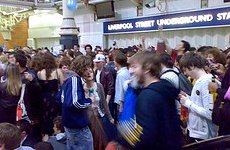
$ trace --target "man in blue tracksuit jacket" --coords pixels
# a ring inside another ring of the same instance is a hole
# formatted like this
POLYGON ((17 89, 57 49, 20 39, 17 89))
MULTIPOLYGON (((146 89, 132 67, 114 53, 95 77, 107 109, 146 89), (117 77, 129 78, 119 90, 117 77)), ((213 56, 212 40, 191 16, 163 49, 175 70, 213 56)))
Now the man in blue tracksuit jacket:
POLYGON ((76 57, 72 63, 70 69, 79 75, 72 75, 66 79, 61 88, 59 93, 58 98, 62 103, 62 121, 65 128, 66 135, 67 139, 67 150, 93 150, 93 139, 92 134, 88 126, 89 126, 90 123, 87 114, 87 109, 91 104, 91 103, 95 101, 95 97, 85 98, 85 96, 81 78, 87 69, 87 68, 91 68, 93 65, 92 59, 89 57, 81 55, 81 56, 76 57))
POLYGON ((87 107, 90 106, 91 102, 92 102, 90 98, 85 98, 84 90, 82 84, 81 78, 79 76, 75 75, 75 76, 70 77, 63 83, 59 96, 58 96, 62 103, 62 117, 63 125, 64 125, 67 138, 67 149, 70 150, 93 150, 93 140, 91 132, 88 126, 90 123, 87 116, 87 107))

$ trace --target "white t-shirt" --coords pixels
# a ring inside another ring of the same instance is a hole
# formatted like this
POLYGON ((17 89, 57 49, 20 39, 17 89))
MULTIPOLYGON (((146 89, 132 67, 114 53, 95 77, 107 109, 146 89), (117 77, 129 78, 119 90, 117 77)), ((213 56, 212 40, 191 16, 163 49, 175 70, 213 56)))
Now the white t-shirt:
POLYGON ((100 83, 100 78, 101 70, 97 70, 96 78, 96 82, 99 83, 100 83))

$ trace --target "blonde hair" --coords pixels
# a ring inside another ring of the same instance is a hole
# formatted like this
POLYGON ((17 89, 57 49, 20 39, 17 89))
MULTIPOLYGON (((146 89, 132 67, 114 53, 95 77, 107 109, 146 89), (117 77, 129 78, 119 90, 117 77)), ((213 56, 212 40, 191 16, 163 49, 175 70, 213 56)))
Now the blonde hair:
POLYGON ((20 95, 20 91, 22 86, 22 81, 21 81, 19 68, 18 66, 13 64, 9 64, 6 69, 6 79, 7 77, 6 86, 7 84, 6 88, 7 92, 11 95, 16 96, 20 95))
POLYGON ((7 55, 1 55, 0 57, 0 61, 4 64, 8 62, 8 58, 7 55))

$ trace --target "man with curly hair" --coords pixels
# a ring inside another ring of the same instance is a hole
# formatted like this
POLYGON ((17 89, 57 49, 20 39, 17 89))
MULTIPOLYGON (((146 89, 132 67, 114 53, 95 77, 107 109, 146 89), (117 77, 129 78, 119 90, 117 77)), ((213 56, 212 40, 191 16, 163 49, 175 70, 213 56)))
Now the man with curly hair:
POLYGON ((93 139, 92 134, 88 126, 90 124, 89 120, 87 116, 87 109, 93 101, 94 101, 95 97, 85 98, 84 90, 83 87, 81 77, 83 74, 85 68, 87 68, 92 67, 93 63, 90 57, 81 55, 81 56, 76 57, 72 63, 70 69, 71 70, 77 73, 79 75, 75 75, 71 76, 67 79, 66 79, 61 88, 61 93, 60 93, 58 98, 61 100, 62 104, 62 120, 65 130, 67 138, 67 149, 70 150, 93 150, 93 139))

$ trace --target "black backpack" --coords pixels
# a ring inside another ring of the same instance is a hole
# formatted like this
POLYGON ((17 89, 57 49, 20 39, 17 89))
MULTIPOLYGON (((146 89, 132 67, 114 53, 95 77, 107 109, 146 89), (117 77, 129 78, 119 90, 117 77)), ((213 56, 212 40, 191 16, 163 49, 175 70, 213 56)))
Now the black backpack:
POLYGON ((185 75, 180 72, 179 73, 175 71, 170 69, 170 70, 165 71, 162 75, 168 72, 172 72, 176 74, 178 76, 179 80, 179 89, 189 95, 191 95, 191 93, 193 86, 192 84, 185 75))

